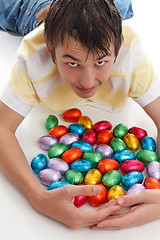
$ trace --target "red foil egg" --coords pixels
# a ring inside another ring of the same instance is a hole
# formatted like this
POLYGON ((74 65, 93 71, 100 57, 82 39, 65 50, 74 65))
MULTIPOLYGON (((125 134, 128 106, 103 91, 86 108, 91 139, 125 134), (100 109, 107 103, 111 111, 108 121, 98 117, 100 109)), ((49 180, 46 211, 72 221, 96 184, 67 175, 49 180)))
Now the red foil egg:
POLYGON ((116 160, 112 159, 105 159, 101 160, 98 164, 97 167, 102 174, 104 174, 109 171, 114 170, 118 170, 120 166, 120 165, 116 160))
MULTIPOLYGON (((83 206, 87 201, 88 197, 83 195, 79 195, 81 196, 76 196, 74 199, 74 205, 78 208, 83 206)), ((81 185, 80 183, 79 185, 81 185)))
POLYGON ((69 109, 65 111, 62 115, 63 119, 67 122, 77 122, 82 115, 81 111, 80 110, 76 108, 71 108, 73 109, 69 109))
POLYGON ((89 202, 93 207, 97 207, 104 203, 106 201, 107 195, 107 191, 106 187, 102 184, 96 184, 99 185, 101 188, 101 192, 98 194, 94 196, 89 196, 88 199, 89 197, 89 202))
POLYGON ((144 165, 141 161, 137 160, 127 160, 129 161, 125 161, 123 164, 122 162, 121 169, 123 175, 124 175, 128 173, 129 172, 136 171, 143 172, 143 171, 145 167, 144 165))
POLYGON ((129 133, 131 133, 135 135, 138 139, 140 142, 141 142, 144 137, 148 135, 146 131, 147 130, 142 129, 144 128, 136 127, 132 127, 129 129, 129 133))
POLYGON ((99 132, 97 136, 97 140, 98 144, 109 144, 109 143, 113 137, 113 133, 110 131, 106 129, 107 130, 103 130, 99 132))
POLYGON ((153 177, 147 177, 144 182, 144 187, 145 185, 146 189, 160 189, 160 181, 157 179, 153 177))
POLYGON ((103 130, 107 130, 106 129, 110 130, 112 128, 112 124, 108 121, 107 121, 103 120, 105 121, 100 121, 94 124, 93 126, 93 130, 97 133, 103 130))
POLYGON ((75 161, 80 159, 82 155, 82 150, 79 148, 73 148, 69 149, 63 153, 61 159, 65 161, 66 163, 70 164, 75 161))
POLYGON ((48 134, 53 136, 57 138, 58 139, 59 139, 64 135, 67 133, 68 133, 67 127, 63 125, 59 125, 57 126, 56 126, 49 131, 48 134))
POLYGON ((87 131, 86 131, 82 138, 82 141, 90 143, 92 146, 96 143, 96 134, 93 130, 89 130, 87 131))

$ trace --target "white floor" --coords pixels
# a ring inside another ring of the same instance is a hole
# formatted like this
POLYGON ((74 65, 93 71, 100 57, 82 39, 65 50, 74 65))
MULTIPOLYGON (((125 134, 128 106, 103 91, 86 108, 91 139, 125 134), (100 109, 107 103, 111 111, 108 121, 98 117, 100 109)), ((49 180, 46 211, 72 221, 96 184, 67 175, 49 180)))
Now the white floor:
MULTIPOLYGON (((119 231, 93 231, 88 228, 77 231, 73 231, 58 223, 35 212, 23 197, 12 184, 8 181, 4 175, 0 172, 0 236, 5 240, 9 240, 12 238, 18 240, 26 240, 31 239, 38 240, 47 239, 45 240, 59 239, 72 240, 76 238, 78 240, 87 238, 92 240, 103 239, 108 239, 131 240, 135 239, 139 240, 144 239, 149 240, 155 238, 152 236, 160 236, 160 220, 155 221, 146 225, 119 231)), ((140 34, 145 50, 152 61, 157 73, 160 78, 159 56, 160 52, 159 15, 159 1, 157 0, 148 1, 144 0, 133 0, 133 6, 135 14, 133 19, 125 22, 132 25, 136 31, 140 34)), ((96 111, 91 108, 87 108, 82 109, 83 115, 87 115, 95 122, 99 120, 106 119, 112 122, 113 126, 121 122, 125 122, 130 127, 134 125, 143 127, 147 130, 149 135, 155 138, 157 133, 154 124, 144 112, 136 104, 129 100, 129 101, 125 109, 120 113, 116 113, 112 114, 97 110, 96 111)), ((24 121, 17 131, 17 136, 26 155, 29 163, 34 156, 39 153, 40 150, 37 145, 36 142, 39 137, 45 133, 43 126, 44 119, 50 113, 41 106, 37 106, 24 121), (35 122, 36 127, 32 128, 35 122)), ((10 75, 10 71, 14 61, 14 54, 22 38, 13 34, 0 31, 0 92, 2 91, 5 84, 8 80, 10 75)), ((59 115, 61 124, 65 124, 59 115)))

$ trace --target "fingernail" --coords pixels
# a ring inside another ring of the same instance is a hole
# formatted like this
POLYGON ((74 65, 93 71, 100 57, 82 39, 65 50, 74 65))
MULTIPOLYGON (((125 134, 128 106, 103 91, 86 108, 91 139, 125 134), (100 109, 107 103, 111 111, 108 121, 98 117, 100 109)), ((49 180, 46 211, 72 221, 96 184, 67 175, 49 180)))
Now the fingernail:
POLYGON ((97 194, 100 193, 101 189, 101 187, 97 185, 94 185, 93 188, 93 192, 97 194))
POLYGON ((117 199, 117 203, 120 205, 123 205, 124 203, 123 197, 122 199, 121 197, 117 199))

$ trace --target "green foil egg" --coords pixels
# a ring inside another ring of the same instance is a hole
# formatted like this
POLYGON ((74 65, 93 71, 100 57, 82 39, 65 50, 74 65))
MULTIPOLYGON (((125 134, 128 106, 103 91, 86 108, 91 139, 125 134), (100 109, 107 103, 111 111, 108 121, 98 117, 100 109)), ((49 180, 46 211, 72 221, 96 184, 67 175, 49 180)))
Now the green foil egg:
POLYGON ((60 158, 63 153, 68 150, 68 146, 66 144, 62 143, 57 143, 56 145, 52 146, 48 152, 49 159, 50 158, 60 158))
POLYGON ((128 132, 128 128, 126 124, 121 123, 117 125, 116 125, 114 129, 113 128, 113 133, 114 137, 123 138, 128 132))
POLYGON ((138 161, 139 160, 144 163, 145 167, 146 166, 151 162, 155 161, 159 161, 159 157, 157 153, 153 151, 147 150, 143 150, 139 151, 136 155, 138 161))
POLYGON ((77 185, 83 183, 84 178, 81 172, 79 172, 76 170, 75 170, 71 169, 73 170, 69 170, 65 173, 65 177, 66 181, 67 181, 72 184, 77 185))
POLYGON ((58 125, 58 118, 54 115, 49 115, 45 120, 45 127, 47 130, 48 131, 49 131, 54 127, 58 125))
POLYGON ((122 177, 120 173, 118 173, 120 172, 116 170, 112 170, 108 172, 103 176, 102 181, 102 182, 107 188, 108 189, 109 189, 114 186, 117 185, 119 185, 122 179, 122 177))
POLYGON ((85 159, 91 162, 94 169, 95 168, 96 168, 98 163, 103 159, 103 156, 98 152, 92 151, 88 151, 90 152, 85 152, 83 155, 83 159, 85 159))
POLYGON ((110 145, 112 148, 114 152, 118 152, 124 150, 126 150, 126 146, 123 140, 119 138, 113 138, 110 143, 110 145))

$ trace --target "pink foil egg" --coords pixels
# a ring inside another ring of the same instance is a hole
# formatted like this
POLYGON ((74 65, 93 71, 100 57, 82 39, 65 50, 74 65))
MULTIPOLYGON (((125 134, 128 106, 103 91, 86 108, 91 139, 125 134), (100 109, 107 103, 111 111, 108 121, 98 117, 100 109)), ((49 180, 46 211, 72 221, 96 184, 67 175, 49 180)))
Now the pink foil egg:
POLYGON ((87 198, 89 197, 82 195, 78 196, 77 195, 74 199, 74 205, 78 208, 83 206, 87 201, 87 198))
POLYGON ((144 128, 136 127, 135 126, 130 128, 129 129, 129 133, 131 133, 135 135, 141 143, 142 139, 148 135, 146 131, 147 130, 142 129, 144 128))
POLYGON ((96 134, 93 130, 89 130, 85 132, 82 138, 82 141, 90 143, 92 146, 96 143, 96 134))
POLYGON ((48 151, 51 147, 52 146, 53 146, 58 143, 58 141, 56 137, 49 135, 43 135, 45 136, 41 136, 38 140, 38 143, 40 147, 41 148, 48 151))
POLYGON ((160 162, 154 161, 152 162, 150 162, 147 166, 146 168, 148 176, 151 177, 153 177, 159 180, 160 180, 160 162))
POLYGON ((124 161, 126 162, 122 163, 121 168, 122 174, 125 175, 126 173, 134 171, 143 172, 143 171, 145 167, 143 163, 141 161, 137 160, 127 160, 129 161, 124 161))
POLYGON ((106 129, 110 130, 112 128, 112 124, 108 121, 107 121, 103 120, 105 121, 100 121, 94 124, 93 126, 93 130, 97 133, 103 130, 107 130, 106 129))
POLYGON ((127 192, 127 195, 131 195, 136 194, 146 189, 145 186, 144 186, 141 184, 137 184, 133 185, 127 192))
POLYGON ((43 169, 43 170, 39 172, 38 176, 42 184, 46 185, 47 186, 48 186, 54 181, 62 180, 62 174, 61 176, 60 172, 57 171, 52 169, 43 169))

